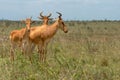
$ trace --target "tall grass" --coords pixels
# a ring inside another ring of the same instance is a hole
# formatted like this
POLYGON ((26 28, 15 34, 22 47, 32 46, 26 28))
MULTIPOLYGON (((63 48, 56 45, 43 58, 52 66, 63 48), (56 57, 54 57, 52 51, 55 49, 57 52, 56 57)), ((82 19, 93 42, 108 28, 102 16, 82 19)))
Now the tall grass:
MULTIPOLYGON (((69 32, 66 34, 63 32, 59 30, 58 32, 51 41, 48 46, 47 61, 44 63, 39 62, 38 57, 37 51, 34 51, 34 54, 32 54, 32 63, 26 58, 22 55, 19 49, 16 50, 15 55, 15 61, 11 62, 9 58, 10 53, 9 52, 10 49, 9 34, 11 30, 18 29, 24 27, 24 24, 19 22, 13 21, 0 21, 0 80, 119 80, 120 78, 120 57, 119 59, 120 53, 120 27, 119 29, 120 22, 118 21, 67 21, 66 24, 69 28, 69 32)), ((39 25, 38 22, 37 24, 33 24, 35 25, 39 25)))

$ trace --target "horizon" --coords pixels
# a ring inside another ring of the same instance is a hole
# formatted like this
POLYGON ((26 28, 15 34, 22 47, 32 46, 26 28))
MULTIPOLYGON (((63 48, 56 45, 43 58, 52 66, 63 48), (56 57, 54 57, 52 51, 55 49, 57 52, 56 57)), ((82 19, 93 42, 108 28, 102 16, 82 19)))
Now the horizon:
POLYGON ((82 21, 93 20, 120 20, 120 9, 119 11, 120 5, 120 1, 118 0, 114 1, 116 0, 68 0, 64 1, 64 0, 59 1, 53 0, 43 0, 45 1, 39 0, 19 0, 13 0, 9 1, 7 0, 3 0, 1 1, 0 2, 0 11, 1 11, 0 15, 0 19, 9 20, 19 20, 24 19, 28 17, 32 16, 34 20, 39 20, 36 18, 40 15, 38 14, 43 11, 43 15, 49 15, 47 14, 52 13, 52 18, 56 18, 58 15, 56 13, 57 11, 62 13, 63 14, 62 18, 65 20, 78 20, 82 21))
MULTIPOLYGON (((102 20, 63 20, 67 22, 67 21, 71 21, 75 22, 73 21, 85 22, 83 21, 88 22, 92 22, 96 21, 100 22, 104 21, 108 22, 107 21, 109 22, 110 20, 111 22, 114 21, 112 22, 117 21, 119 22, 120 20, 114 20, 102 19, 104 20, 100 19, 102 20)), ((20 21, 25 19, 27 18, 25 18, 20 20, 16 20, 4 19, 0 19, 0 21, 20 21)), ((43 21, 39 19, 38 20, 34 19, 33 19, 31 20, 38 21, 43 21)), ((50 21, 55 21, 55 19, 54 19, 50 21)))

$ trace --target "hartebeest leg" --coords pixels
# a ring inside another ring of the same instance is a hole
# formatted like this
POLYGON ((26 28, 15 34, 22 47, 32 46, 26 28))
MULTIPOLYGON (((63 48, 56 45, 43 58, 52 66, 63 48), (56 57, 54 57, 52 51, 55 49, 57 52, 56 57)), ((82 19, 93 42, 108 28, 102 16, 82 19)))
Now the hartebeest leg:
MULTIPOLYGON (((33 51, 35 48, 35 44, 31 44, 29 47, 29 50, 30 48, 28 55, 29 53, 29 58, 32 63, 32 55, 33 51)), ((29 44, 28 43, 28 45, 29 45, 29 44)))
POLYGON ((28 48, 27 50, 28 46, 28 45, 26 41, 23 41, 21 47, 22 54, 25 56, 28 54, 28 48))
POLYGON ((48 41, 45 41, 44 46, 44 61, 46 61, 46 57, 47 51, 47 46, 50 40, 46 40, 48 41))
POLYGON ((47 51, 47 42, 44 46, 43 51, 43 61, 46 61, 46 57, 47 51))
POLYGON ((39 60, 43 62, 44 62, 44 43, 42 41, 41 44, 40 43, 38 47, 39 51, 39 60))
POLYGON ((39 45, 38 48, 39 57, 39 61, 42 61, 42 55, 43 57, 42 53, 43 53, 42 45, 39 45))
POLYGON ((45 62, 45 50, 43 46, 40 53, 40 58, 42 62, 45 62))
POLYGON ((10 55, 11 61, 14 61, 14 56, 15 48, 15 44, 11 42, 10 46, 11 45, 10 51, 10 55))
POLYGON ((43 62, 47 61, 46 60, 47 48, 47 43, 42 43, 42 44, 39 48, 40 60, 43 62))
POLYGON ((10 55, 11 61, 14 61, 14 51, 11 47, 10 51, 10 55))
POLYGON ((43 52, 43 62, 47 61, 46 60, 46 50, 47 52, 46 47, 44 47, 43 52))
POLYGON ((25 51, 26 53, 24 54, 27 54, 31 62, 32 62, 32 54, 35 47, 35 44, 29 43, 28 44, 27 42, 25 51))
POLYGON ((39 44, 38 48, 39 52, 38 50, 39 54, 39 60, 43 62, 47 61, 46 60, 47 48, 47 47, 49 40, 47 41, 43 41, 39 44))

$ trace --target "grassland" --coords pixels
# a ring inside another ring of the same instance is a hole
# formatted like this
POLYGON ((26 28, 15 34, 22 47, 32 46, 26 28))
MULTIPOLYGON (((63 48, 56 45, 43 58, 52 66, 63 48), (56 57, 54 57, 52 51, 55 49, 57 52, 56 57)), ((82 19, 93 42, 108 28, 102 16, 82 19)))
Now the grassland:
MULTIPOLYGON (((9 35, 10 31, 15 29, 19 29, 25 26, 24 24, 18 21, 0 21, 0 80, 119 80, 120 78, 120 21, 66 21, 66 25, 68 26, 69 30, 70 31, 66 34, 60 30, 58 32, 51 41, 48 46, 47 61, 44 63, 40 63, 38 60, 38 55, 36 51, 35 50, 33 55, 32 56, 33 61, 32 65, 31 62, 22 55, 19 49, 16 50, 15 62, 11 62, 9 58, 10 52, 9 54, 10 46, 9 35)), ((36 25, 41 24, 38 22, 32 25, 36 25)))

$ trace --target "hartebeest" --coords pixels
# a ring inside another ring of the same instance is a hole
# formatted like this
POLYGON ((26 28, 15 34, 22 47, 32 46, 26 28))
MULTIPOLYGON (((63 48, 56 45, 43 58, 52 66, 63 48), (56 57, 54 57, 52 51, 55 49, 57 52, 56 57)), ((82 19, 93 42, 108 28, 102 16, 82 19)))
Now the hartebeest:
POLYGON ((19 45, 19 47, 21 47, 22 52, 23 50, 23 43, 24 45, 23 40, 27 40, 28 36, 30 32, 30 27, 33 22, 32 20, 31 22, 31 18, 27 18, 24 22, 26 23, 26 28, 23 28, 19 30, 14 30, 11 32, 9 38, 10 36, 11 46, 10 52, 11 56, 11 59, 14 60, 14 52, 16 48, 15 47, 19 45))
POLYGON ((34 44, 39 46, 39 54, 40 60, 45 61, 46 57, 46 49, 48 42, 52 39, 50 38, 54 38, 53 37, 56 33, 59 28, 62 29, 66 34, 68 31, 68 30, 61 17, 63 15, 61 13, 57 12, 59 15, 58 19, 51 25, 43 25, 40 27, 35 27, 37 28, 33 31, 31 31, 29 37, 29 42, 28 40, 29 44, 29 47, 28 45, 29 49, 27 49, 28 51, 29 54, 30 52, 29 57, 31 57, 31 54, 32 50, 31 46, 34 44))

